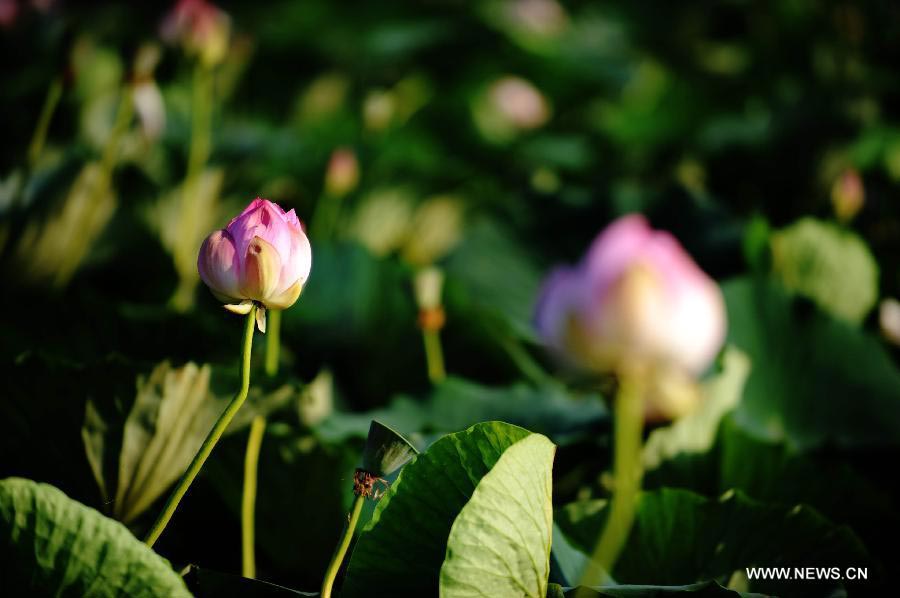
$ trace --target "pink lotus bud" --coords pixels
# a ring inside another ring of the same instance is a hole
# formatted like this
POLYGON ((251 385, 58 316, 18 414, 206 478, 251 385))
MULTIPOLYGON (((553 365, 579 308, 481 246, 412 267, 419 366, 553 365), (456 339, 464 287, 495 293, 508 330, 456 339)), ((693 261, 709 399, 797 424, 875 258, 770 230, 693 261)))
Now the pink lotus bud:
POLYGON ((14 0, 0 0, 0 25, 4 28, 9 28, 13 26, 19 13, 18 1, 14 0))
POLYGON ((342 197, 356 188, 360 177, 358 160, 354 152, 347 148, 341 148, 334 151, 330 158, 326 173, 325 182, 326 193, 334 197, 342 197))
POLYGON ((293 209, 286 213, 276 203, 257 198, 223 229, 213 232, 203 243, 197 260, 200 277, 218 299, 226 303, 226 308, 239 313, 248 313, 253 301, 265 308, 286 309, 296 301, 309 275, 311 267, 311 246, 293 209))
POLYGON ((723 297, 716 283, 700 270, 673 236, 668 233, 651 229, 645 219, 637 214, 618 219, 598 236, 579 266, 555 270, 545 284, 537 307, 536 320, 538 330, 548 344, 578 366, 598 371, 614 370, 631 361, 681 368, 695 374, 702 372, 711 363, 724 341, 726 321, 723 297))
POLYGON ((550 118, 550 108, 545 98, 537 88, 527 80, 513 76, 505 76, 493 83, 489 90, 489 96, 494 108, 500 116, 519 129, 534 129, 543 125, 550 118))
POLYGON ((853 169, 847 169, 833 183, 831 194, 832 203, 837 219, 845 223, 853 219, 862 208, 865 200, 865 191, 862 179, 858 172, 853 169))
POLYGON ((171 43, 180 42, 189 53, 199 55, 202 61, 209 66, 214 66, 223 60, 227 51, 230 33, 230 17, 216 6, 205 0, 179 0, 163 20, 160 29, 161 37, 171 43))

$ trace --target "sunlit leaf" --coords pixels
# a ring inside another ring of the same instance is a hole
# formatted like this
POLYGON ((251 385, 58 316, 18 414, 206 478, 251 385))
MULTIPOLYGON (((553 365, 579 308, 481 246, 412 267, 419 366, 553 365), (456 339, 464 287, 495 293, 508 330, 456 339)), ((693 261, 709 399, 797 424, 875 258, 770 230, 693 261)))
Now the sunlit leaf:
POLYGON ((389 588, 398 595, 429 595, 438 593, 440 569, 446 555, 447 544, 453 522, 474 493, 476 486, 498 461, 507 449, 530 434, 524 429, 498 422, 489 422, 442 438, 404 467, 396 481, 378 503, 371 519, 361 532, 349 564, 342 594, 348 596, 368 595, 372 588, 389 588))
POLYGON ((878 265, 864 241, 854 233, 837 225, 810 218, 805 218, 784 229, 771 234, 770 239, 773 271, 787 288, 810 298, 825 310, 839 317, 855 323, 861 322, 876 303, 878 296, 878 265))
POLYGON ((447 553, 440 572, 440 595, 450 597, 479 596, 487 597, 517 595, 541 598, 546 594, 552 533, 552 467, 555 447, 546 437, 534 434, 516 443, 506 450, 491 470, 481 479, 470 499, 453 523, 447 545, 447 553))

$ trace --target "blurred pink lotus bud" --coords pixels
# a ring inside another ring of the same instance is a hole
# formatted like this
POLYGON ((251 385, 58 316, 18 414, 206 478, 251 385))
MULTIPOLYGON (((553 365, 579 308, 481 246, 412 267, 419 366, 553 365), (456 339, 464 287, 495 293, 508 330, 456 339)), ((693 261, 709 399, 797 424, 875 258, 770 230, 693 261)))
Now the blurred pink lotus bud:
POLYGON ((311 246, 293 209, 286 213, 276 203, 257 198, 223 229, 214 232, 203 242, 198 259, 198 269, 201 278, 217 298, 226 304, 226 308, 237 313, 248 313, 254 302, 265 308, 286 309, 296 301, 309 275, 311 267, 311 246))
POLYGON ((568 23, 568 17, 561 5, 555 0, 511 0, 506 7, 507 16, 513 23, 526 31, 539 36, 554 36, 562 33, 568 23))
POLYGON ((230 34, 231 24, 229 16, 215 5, 205 0, 179 0, 163 20, 160 30, 161 37, 169 43, 180 42, 190 54, 198 54, 203 62, 210 66, 220 63, 224 58, 227 51, 230 34))
POLYGON ((672 235, 666 232, 653 230, 641 215, 628 215, 614 222, 596 238, 583 260, 576 268, 558 268, 546 281, 537 306, 536 323, 540 334, 551 347, 577 366, 596 371, 612 371, 632 363, 649 363, 664 367, 674 367, 698 375, 710 365, 725 340, 726 320, 723 297, 716 283, 701 270, 672 235))
POLYGON ((837 219, 842 222, 850 222, 863 207, 865 196, 865 192, 862 179, 856 169, 847 169, 835 181, 832 187, 831 194, 832 203, 837 219))
POLYGON ((545 98, 535 86, 528 81, 519 77, 511 76, 505 76, 493 83, 489 90, 489 96, 495 110, 504 118, 514 126, 521 129, 532 129, 542 126, 550 117, 550 108, 545 98))
POLYGON ((354 152, 347 148, 339 148, 333 152, 326 171, 325 186, 327 194, 334 197, 342 197, 353 190, 357 186, 359 179, 359 166, 357 158, 354 152))
POLYGON ((18 2, 15 0, 0 0, 0 26, 6 28, 10 28, 15 22, 19 12, 18 2))
POLYGON ((879 323, 882 334, 884 338, 896 345, 900 346, 900 301, 893 298, 886 298, 881 301, 879 308, 879 323))

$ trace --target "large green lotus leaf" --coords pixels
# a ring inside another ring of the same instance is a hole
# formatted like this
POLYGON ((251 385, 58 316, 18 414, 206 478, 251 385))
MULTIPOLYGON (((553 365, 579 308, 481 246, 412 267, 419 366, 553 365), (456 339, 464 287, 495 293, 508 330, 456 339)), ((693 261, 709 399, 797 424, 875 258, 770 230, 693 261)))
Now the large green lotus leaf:
MULTIPOLYGON (((803 505, 787 506, 759 502, 738 491, 729 491, 714 500, 684 489, 663 488, 641 494, 635 523, 627 543, 612 572, 613 578, 622 583, 681 584, 729 576, 750 566, 785 566, 794 567, 817 566, 860 566, 869 563, 866 551, 854 533, 847 527, 835 525, 812 508, 803 505)), ((608 512, 606 500, 587 500, 569 504, 557 512, 556 521, 574 545, 587 553, 592 550, 605 523, 608 512)), ((762 584, 752 589, 767 591, 778 587, 762 584)), ((810 591, 821 591, 821 586, 815 589, 811 583, 810 591)))
POLYGON ((770 239, 773 272, 787 288, 810 298, 825 310, 836 316, 855 323, 861 322, 876 303, 878 296, 878 264, 863 239, 851 231, 834 224, 807 217, 771 235, 770 239))
POLYGON ((551 584, 547 594, 547 598, 652 598, 670 596, 698 598, 765 598, 762 594, 746 593, 724 588, 713 580, 694 584, 675 586, 641 585, 615 585, 590 588, 580 587, 574 588, 562 587, 556 584, 551 584))
MULTIPOLYGON (((849 458, 829 452, 818 454, 798 453, 789 449, 784 443, 772 443, 756 438, 735 423, 732 415, 727 415, 720 423, 713 446, 706 453, 680 452, 660 462, 645 475, 644 488, 684 487, 708 496, 716 496, 730 489, 741 490, 755 499, 770 503, 785 504, 808 504, 836 523, 850 525, 873 554, 890 554, 894 536, 900 533, 900 518, 889 495, 862 474, 849 458)), ((861 463, 868 459, 864 454, 859 457, 861 463)))
POLYGON ((69 498, 55 487, 19 478, 8 478, 0 482, 0 575, 3 591, 7 595, 95 597, 116 596, 151 597, 164 596, 191 596, 181 579, 165 560, 136 538, 121 524, 69 498))
POLYGON ((438 593, 440 569, 446 555, 447 542, 455 519, 474 493, 477 485, 494 466, 508 448, 530 435, 527 430, 500 422, 487 422, 439 439, 425 452, 417 456, 405 466, 387 493, 380 499, 370 520, 360 534, 349 564, 342 596, 370 596, 373 589, 388 588, 395 595, 434 595, 438 593))
POLYGON ((541 598, 546 594, 550 566, 549 562, 553 523, 552 504, 552 469, 555 447, 545 436, 534 434, 516 443, 506 450, 491 470, 478 484, 472 496, 453 523, 447 545, 446 557, 440 571, 440 595, 448 598, 463 597, 527 596, 541 598))
POLYGON ((752 367, 741 401, 734 413, 735 421, 759 438, 775 442, 783 441, 793 448, 804 449, 819 447, 828 443, 849 447, 896 445, 900 434, 900 373, 878 339, 850 324, 829 317, 809 305, 795 301, 775 284, 748 278, 740 278, 723 285, 729 319, 729 341, 748 354, 752 367))

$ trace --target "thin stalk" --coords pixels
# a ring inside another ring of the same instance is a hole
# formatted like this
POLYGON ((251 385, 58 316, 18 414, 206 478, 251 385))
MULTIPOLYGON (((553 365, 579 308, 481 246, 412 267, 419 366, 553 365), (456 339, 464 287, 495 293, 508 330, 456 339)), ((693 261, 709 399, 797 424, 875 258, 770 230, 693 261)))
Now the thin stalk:
POLYGON ((277 374, 279 365, 280 347, 281 310, 275 310, 273 309, 268 312, 265 371, 268 376, 272 377, 277 374))
POLYGON ((44 147, 50 123, 61 98, 63 90, 63 84, 62 77, 56 77, 52 82, 47 92, 38 121, 28 148, 28 167, 33 169, 40 156, 44 147))
POLYGON ((626 542, 634 520, 642 476, 641 451, 643 416, 643 388, 638 375, 624 375, 620 380, 615 412, 614 467, 613 478, 614 484, 608 519, 581 582, 584 586, 596 584, 602 575, 606 580, 626 542))
MULTIPOLYGON (((258 463, 261 446, 266 426, 266 418, 259 414, 252 421, 246 448, 244 474, 241 518, 242 532, 242 573, 244 577, 255 578, 256 573, 255 560, 255 508, 258 472, 258 463)), ((265 372, 270 377, 277 375, 279 360, 281 310, 270 310, 268 315, 266 349, 265 372)))
POLYGON ((445 379, 446 375, 442 348, 441 344, 439 330, 426 330, 423 333, 424 344, 428 375, 430 380, 434 384, 439 383, 445 379))
POLYGON ((320 595, 321 598, 330 598, 334 582, 351 542, 354 532, 359 520, 365 498, 362 494, 356 496, 352 508, 350 515, 341 540, 334 554, 326 572, 320 595))
POLYGON ((507 355, 523 375, 527 377, 533 383, 540 385, 552 382, 552 377, 544 371, 541 367, 531 356, 518 340, 508 337, 503 337, 500 341, 501 347, 506 351, 507 355))
POLYGON ((191 484, 203 466, 213 449, 244 402, 249 392, 251 355, 253 335, 256 323, 255 318, 256 306, 246 315, 242 350, 241 373, 241 387, 238 393, 225 409, 216 422, 186 471, 169 497, 162 512, 145 539, 145 543, 152 547, 165 528, 191 484))
POLYGON ((260 450, 266 425, 266 420, 263 416, 259 415, 252 420, 245 456, 244 479, 241 516, 242 530, 242 576, 249 578, 255 578, 256 574, 255 557, 255 509, 257 482, 257 472, 260 450))

